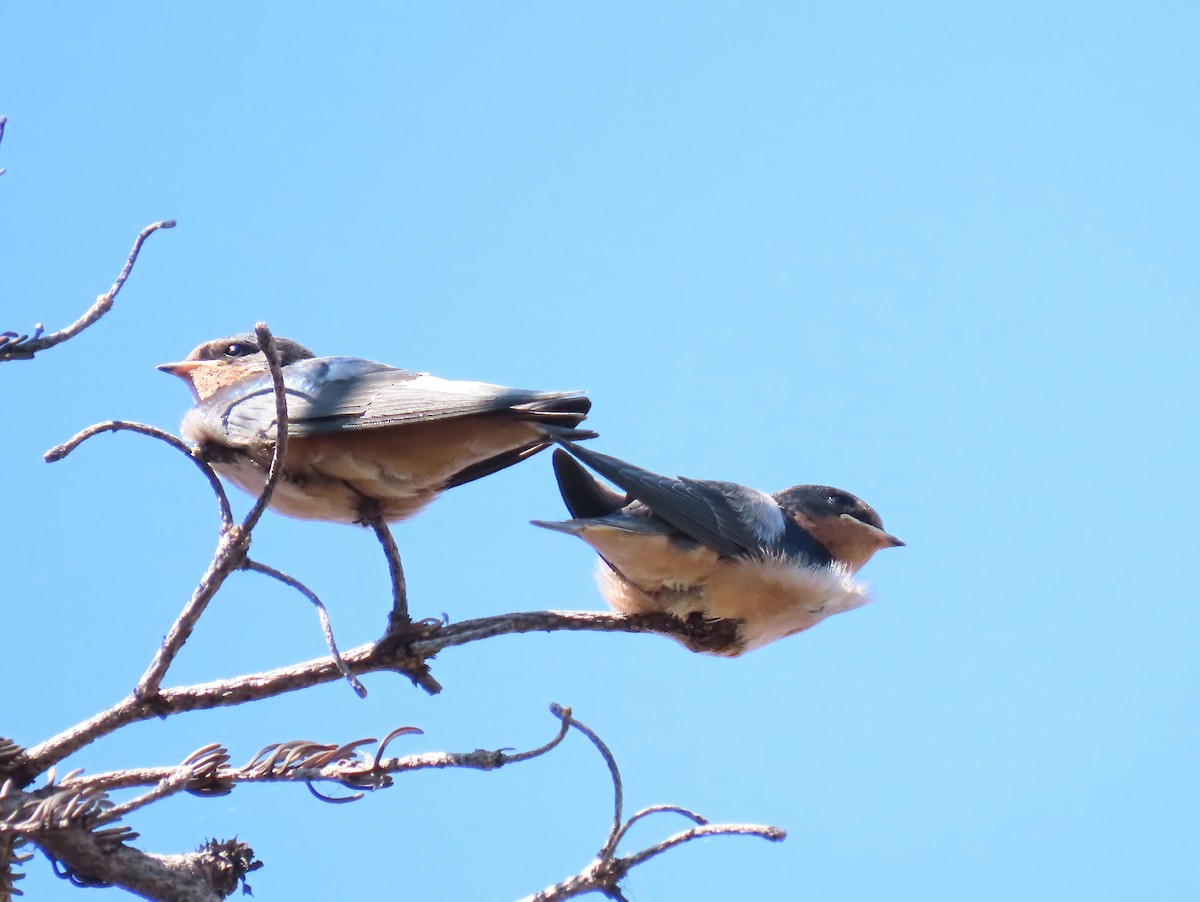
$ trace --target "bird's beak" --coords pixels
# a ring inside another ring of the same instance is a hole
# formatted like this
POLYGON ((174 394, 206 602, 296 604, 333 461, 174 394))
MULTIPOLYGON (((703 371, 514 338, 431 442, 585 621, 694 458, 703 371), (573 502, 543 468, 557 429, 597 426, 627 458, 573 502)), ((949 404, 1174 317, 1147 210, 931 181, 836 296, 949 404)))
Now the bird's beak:
POLYGON ((906 543, 886 532, 860 520, 848 514, 840 514, 842 520, 847 521, 863 529, 868 531, 875 536, 881 547, 904 547, 906 543))
POLYGON ((191 372, 204 364, 204 361, 190 360, 158 365, 156 369, 175 376, 186 379, 191 372))

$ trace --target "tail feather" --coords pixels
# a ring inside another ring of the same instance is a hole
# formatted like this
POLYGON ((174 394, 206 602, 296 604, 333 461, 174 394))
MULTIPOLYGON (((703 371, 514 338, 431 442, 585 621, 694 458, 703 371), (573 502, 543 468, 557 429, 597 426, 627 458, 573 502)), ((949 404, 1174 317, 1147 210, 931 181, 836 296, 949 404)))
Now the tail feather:
POLYGON ((510 409, 528 419, 547 425, 557 425, 576 426, 585 419, 591 407, 591 400, 585 396, 575 393, 558 393, 533 400, 529 402, 513 405, 510 409))
MULTIPOLYGON (((554 451, 553 464, 561 495, 568 510, 575 519, 583 519, 606 516, 620 510, 629 500, 628 496, 602 484, 581 464, 561 448, 554 451)), ((559 440, 570 440, 564 436, 559 440)))
POLYGON ((546 439, 532 442, 527 445, 507 451, 467 467, 457 473, 444 484, 443 489, 447 489, 468 483, 500 471, 542 451, 558 441, 581 441, 598 437, 598 433, 589 430, 554 424, 541 424, 546 439))

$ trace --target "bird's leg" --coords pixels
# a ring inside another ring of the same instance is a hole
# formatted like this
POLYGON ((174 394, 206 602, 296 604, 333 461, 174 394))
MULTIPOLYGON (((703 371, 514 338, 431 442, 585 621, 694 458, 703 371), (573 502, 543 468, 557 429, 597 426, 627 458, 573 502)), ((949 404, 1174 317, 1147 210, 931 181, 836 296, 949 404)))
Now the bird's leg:
POLYGON ((397 546, 389 528, 383 518, 377 518, 368 524, 374 530, 384 550, 388 563, 392 586, 392 606, 388 620, 387 634, 402 631, 411 626, 412 621, 408 611, 406 583, 402 562, 397 546))
POLYGON ((389 617, 387 635, 406 629, 412 622, 408 612, 406 582, 400 553, 384 517, 378 500, 361 495, 358 505, 359 522, 373 530, 382 545, 388 564, 392 587, 392 607, 389 617))
MULTIPOLYGON (((432 631, 428 623, 414 624, 408 611, 406 582, 400 553, 389 528, 379 509, 379 504, 372 499, 364 499, 362 506, 362 522, 374 531, 384 550, 388 563, 392 586, 392 607, 388 617, 388 625, 385 633, 378 643, 386 652, 401 658, 413 658, 408 652, 408 645, 413 639, 425 637, 432 631)), ((398 665, 414 682, 432 695, 440 692, 442 687, 431 674, 424 659, 407 660, 398 665)))

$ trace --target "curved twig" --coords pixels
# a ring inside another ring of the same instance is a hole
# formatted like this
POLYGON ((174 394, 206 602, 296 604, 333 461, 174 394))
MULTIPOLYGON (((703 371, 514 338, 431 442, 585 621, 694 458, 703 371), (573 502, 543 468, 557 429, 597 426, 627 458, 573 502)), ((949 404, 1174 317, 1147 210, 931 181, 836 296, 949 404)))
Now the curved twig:
POLYGON ((217 499, 223 527, 230 527, 233 523, 231 508, 225 490, 213 468, 196 453, 194 448, 172 434, 152 426, 130 421, 113 420, 93 425, 80 432, 65 442, 46 451, 43 456, 45 461, 53 463, 63 459, 85 441, 104 432, 130 431, 163 441, 189 458, 204 474, 217 499))
POLYGON ((573 719, 569 710, 552 703, 551 712, 587 737, 601 754, 609 771, 613 784, 614 806, 614 819, 609 835, 598 856, 603 861, 611 860, 620 836, 623 806, 623 784, 615 758, 605 743, 589 728, 573 719))
POLYGON ((678 833, 647 848, 619 859, 627 870, 674 847, 698 838, 720 835, 739 835, 756 836, 776 843, 787 838, 786 830, 778 827, 750 824, 705 824, 678 833))
POLYGON ((295 589, 308 599, 315 607, 320 621, 324 637, 332 658, 339 671, 360 698, 366 697, 367 690, 348 668, 338 650, 333 634, 331 624, 326 607, 315 593, 302 583, 285 573, 269 566, 247 558, 243 563, 242 568, 249 571, 259 573, 273 578, 295 589))
POLYGON ((151 234, 161 229, 170 229, 176 226, 176 220, 170 219, 154 223, 144 228, 138 235, 123 267, 108 291, 98 297, 92 306, 75 322, 56 332, 44 335, 40 334, 40 327, 33 337, 21 336, 14 340, 0 341, 0 361, 32 359, 35 354, 70 339, 92 325, 110 310, 118 294, 132 270, 143 244, 151 234))
POLYGON ((630 817, 619 830, 613 843, 614 849, 618 846, 633 825, 642 819, 651 815, 661 813, 671 813, 678 814, 701 826, 709 824, 708 820, 697 813, 680 806, 670 805, 656 805, 642 809, 630 817))

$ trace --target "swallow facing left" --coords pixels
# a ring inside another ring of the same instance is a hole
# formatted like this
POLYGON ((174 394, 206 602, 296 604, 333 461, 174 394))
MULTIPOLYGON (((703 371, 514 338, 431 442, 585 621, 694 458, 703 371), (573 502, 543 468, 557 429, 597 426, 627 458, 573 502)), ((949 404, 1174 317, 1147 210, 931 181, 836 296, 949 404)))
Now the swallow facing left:
POLYGON ((883 530, 879 515, 862 500, 837 488, 815 485, 794 486, 771 495, 733 483, 666 477, 646 471, 616 458, 563 442, 571 454, 625 491, 617 492, 597 481, 576 459, 557 448, 553 460, 561 494, 573 519, 561 522, 533 521, 537 525, 579 536, 602 556, 597 576, 602 594, 616 610, 629 614, 665 612, 684 620, 696 617, 737 621, 737 641, 719 654, 734 656, 807 629, 831 615, 859 607, 871 600, 868 591, 852 577, 877 550, 905 544, 883 530))
MULTIPOLYGON (((446 489, 483 477, 523 460, 559 440, 593 438, 595 433, 575 428, 590 410, 590 400, 580 393, 528 391, 478 382, 447 380, 354 357, 319 357, 293 340, 277 338, 287 401, 289 438, 282 476, 269 506, 291 517, 349 523, 396 521, 412 516, 446 489)), ((193 350, 184 361, 157 367, 187 381, 197 401, 183 421, 181 433, 199 446, 217 471, 244 490, 256 495, 264 485, 276 432, 274 392, 266 358, 252 332, 206 342, 193 350)))

